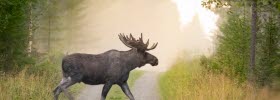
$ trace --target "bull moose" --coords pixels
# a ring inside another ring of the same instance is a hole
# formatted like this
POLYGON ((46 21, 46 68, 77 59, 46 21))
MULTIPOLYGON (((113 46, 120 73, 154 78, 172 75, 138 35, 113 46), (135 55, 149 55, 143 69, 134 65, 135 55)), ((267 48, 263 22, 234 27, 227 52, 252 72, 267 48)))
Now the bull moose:
POLYGON ((119 34, 119 38, 122 42, 125 45, 131 49, 127 51, 110 50, 100 54, 90 54, 76 53, 69 55, 65 56, 62 61, 62 73, 63 77, 61 81, 54 91, 54 99, 57 100, 61 91, 71 100, 73 100, 73 98, 67 90, 67 88, 76 83, 82 82, 86 84, 93 85, 104 84, 101 96, 101 100, 105 100, 108 93, 112 85, 116 84, 120 86, 122 90, 130 100, 135 100, 131 92, 127 83, 129 76, 130 71, 138 67, 144 66, 145 64, 149 64, 153 66, 158 65, 158 59, 153 55, 146 51, 152 50, 156 48, 158 43, 155 43, 148 49, 149 41, 148 39, 146 43, 143 42, 142 33, 140 39, 135 39, 130 33, 130 36, 122 34, 119 34))

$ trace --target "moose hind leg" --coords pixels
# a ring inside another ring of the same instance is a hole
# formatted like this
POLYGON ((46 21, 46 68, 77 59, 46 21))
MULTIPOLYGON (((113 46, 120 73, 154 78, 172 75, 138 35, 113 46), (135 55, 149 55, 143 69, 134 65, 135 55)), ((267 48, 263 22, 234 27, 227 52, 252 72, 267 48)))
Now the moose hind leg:
POLYGON ((59 95, 62 91, 60 87, 58 85, 53 92, 54 94, 54 100, 58 100, 58 97, 59 95))
POLYGON ((76 83, 78 82, 74 80, 73 80, 69 77, 68 77, 66 82, 65 83, 61 85, 61 88, 64 93, 68 98, 70 100, 74 100, 74 99, 68 91, 67 88, 76 83))
POLYGON ((135 100, 128 86, 127 82, 126 82, 122 84, 119 84, 119 86, 120 86, 122 90, 130 100, 135 100))
POLYGON ((69 77, 67 78, 63 78, 61 82, 58 87, 54 90, 54 96, 55 94, 54 98, 55 100, 59 100, 58 99, 59 94, 63 91, 66 96, 67 96, 69 100, 73 100, 73 98, 69 92, 68 92, 67 88, 76 83, 77 83, 77 82, 73 80, 69 77))
POLYGON ((54 100, 58 100, 59 95, 62 91, 61 86, 63 84, 65 84, 66 80, 66 78, 62 78, 62 79, 58 86, 54 89, 53 94, 54 92, 54 100))

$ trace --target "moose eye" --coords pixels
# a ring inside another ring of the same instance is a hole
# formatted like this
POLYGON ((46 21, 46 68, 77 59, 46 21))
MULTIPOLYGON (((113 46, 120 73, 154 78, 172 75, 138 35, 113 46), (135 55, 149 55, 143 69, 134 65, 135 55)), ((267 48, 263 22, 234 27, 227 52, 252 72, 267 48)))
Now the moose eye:
POLYGON ((144 57, 147 57, 148 55, 149 54, 145 52, 144 55, 144 57))

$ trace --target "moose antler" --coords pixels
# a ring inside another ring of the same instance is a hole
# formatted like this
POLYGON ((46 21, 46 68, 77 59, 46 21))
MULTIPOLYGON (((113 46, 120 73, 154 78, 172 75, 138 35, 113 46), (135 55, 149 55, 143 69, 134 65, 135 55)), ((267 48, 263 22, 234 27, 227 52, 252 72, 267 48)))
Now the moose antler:
POLYGON ((119 38, 127 47, 132 48, 136 48, 141 50, 145 50, 146 51, 155 49, 158 43, 153 44, 152 47, 148 48, 149 42, 149 38, 145 44, 143 41, 143 36, 141 32, 141 37, 138 37, 140 38, 136 40, 132 35, 130 32, 130 36, 122 34, 121 32, 119 35, 119 38))

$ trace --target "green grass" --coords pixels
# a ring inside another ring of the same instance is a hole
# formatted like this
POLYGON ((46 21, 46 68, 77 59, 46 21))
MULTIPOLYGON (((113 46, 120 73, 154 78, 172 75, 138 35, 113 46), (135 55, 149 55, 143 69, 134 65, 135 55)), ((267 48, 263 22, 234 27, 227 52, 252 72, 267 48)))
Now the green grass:
MULTIPOLYGON (((109 92, 107 98, 109 100, 123 100, 127 99, 127 98, 124 93, 123 93, 121 89, 118 85, 114 85, 109 92)), ((144 71, 136 70, 132 70, 134 71, 131 71, 128 81, 128 85, 129 85, 131 92, 133 88, 133 86, 135 82, 140 76, 144 74, 144 71)))
POLYGON ((222 74, 215 74, 204 70, 199 64, 199 60, 187 61, 183 59, 179 59, 171 68, 171 69, 161 75, 159 81, 159 88, 162 100, 218 100, 275 100, 279 97, 279 93, 273 92, 267 88, 258 89, 256 93, 256 97, 252 95, 254 89, 249 85, 245 83, 244 84, 240 84, 236 81, 230 79, 222 74))
MULTIPOLYGON (((61 71, 57 71, 49 72, 48 71, 44 72, 31 74, 27 72, 27 68, 17 73, 1 73, 0 78, 0 100, 52 100, 53 98, 53 89, 57 86, 61 79, 61 71)), ((85 86, 81 84, 77 85, 75 85, 70 88, 71 93, 75 95, 85 86)), ((60 100, 67 100, 63 95, 65 94, 61 93, 60 98, 60 100)))
MULTIPOLYGON (((22 69, 18 69, 12 70, 8 72, 4 72, 0 71, 0 100, 52 100, 53 98, 53 91, 59 83, 60 82, 62 77, 61 64, 61 60, 64 55, 61 53, 57 52, 53 52, 53 54, 44 55, 37 58, 36 59, 36 63, 35 63, 31 65, 26 65, 22 69)), ((82 84, 75 84, 69 88, 70 93, 75 97, 79 92, 86 85, 82 84)), ((65 94, 61 93, 60 96, 59 100, 69 100, 63 95, 65 94)))

